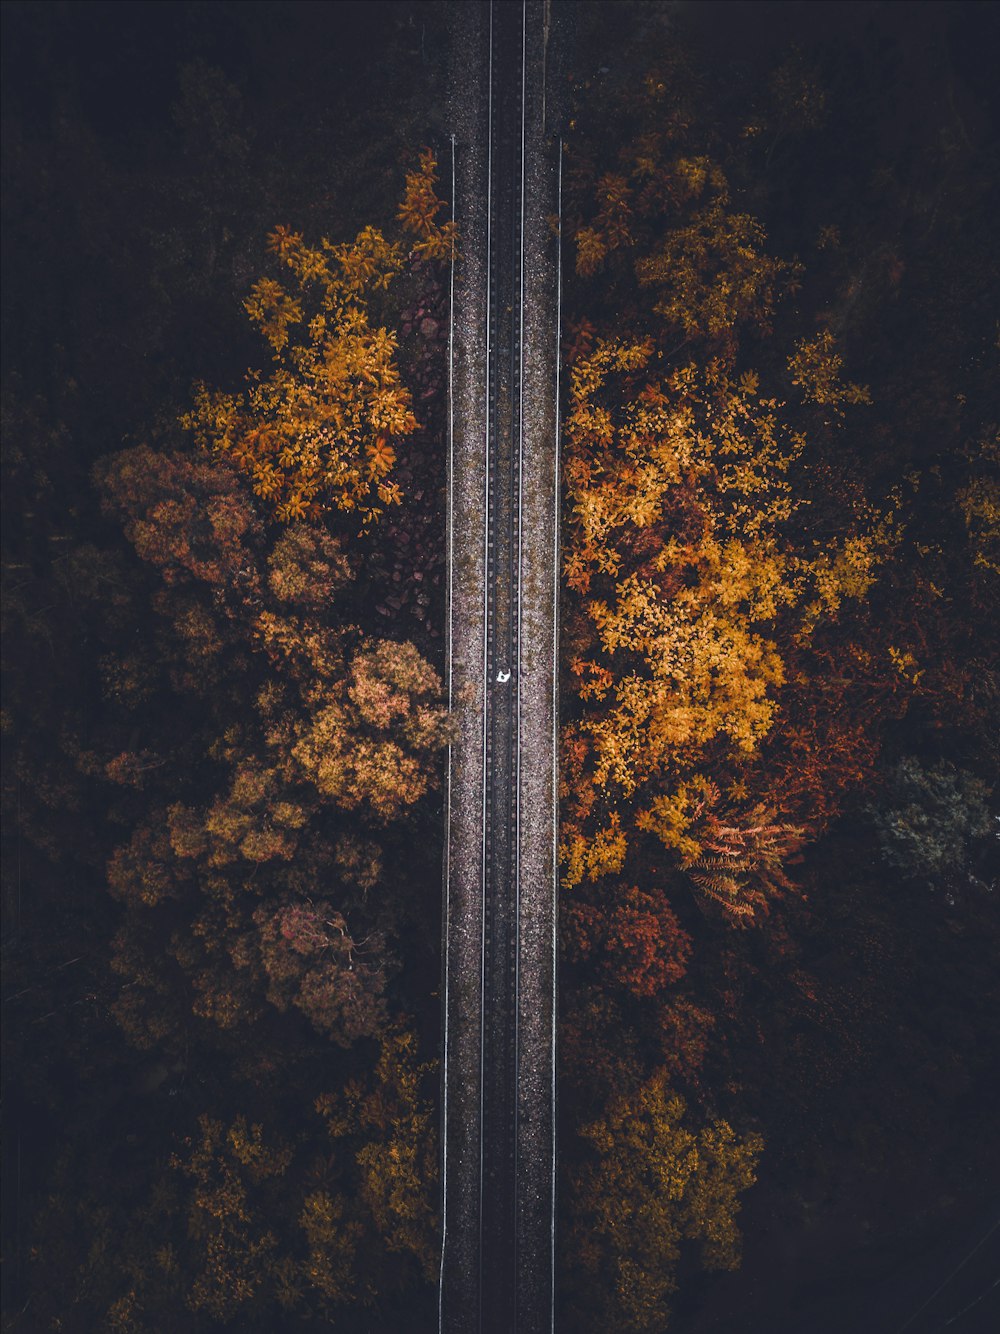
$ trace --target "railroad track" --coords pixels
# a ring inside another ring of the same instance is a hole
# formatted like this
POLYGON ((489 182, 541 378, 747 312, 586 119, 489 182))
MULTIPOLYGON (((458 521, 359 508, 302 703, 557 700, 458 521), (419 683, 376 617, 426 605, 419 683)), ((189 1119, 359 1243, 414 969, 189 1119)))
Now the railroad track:
POLYGON ((480 1328, 513 1331, 517 1290, 516 1192, 517 1188, 518 938, 520 811, 520 672, 523 434, 524 221, 526 4, 492 5, 488 225, 489 277, 487 367, 489 401, 487 418, 486 687, 485 711, 483 1028, 481 1057, 482 1137, 480 1328))
POLYGON ((449 754, 444 928, 443 1193, 440 1328, 450 1334, 539 1334, 553 1326, 555 1131, 556 720, 558 488, 558 245, 549 221, 558 208, 559 141, 552 131, 553 100, 547 97, 552 10, 548 0, 502 0, 456 6, 453 173, 460 250, 453 272, 450 370, 448 686, 461 731, 449 754))

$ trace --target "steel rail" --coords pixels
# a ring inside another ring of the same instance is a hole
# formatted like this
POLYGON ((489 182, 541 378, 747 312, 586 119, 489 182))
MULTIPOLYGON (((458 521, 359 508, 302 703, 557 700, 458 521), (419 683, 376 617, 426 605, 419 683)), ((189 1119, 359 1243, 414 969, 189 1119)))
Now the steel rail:
POLYGON ((562 289, 562 193, 563 143, 560 139, 558 157, 557 200, 555 385, 554 406, 554 542, 552 682, 552 801, 553 805, 552 884, 553 891, 551 1049, 551 1150, 550 1249, 550 1331, 555 1332, 556 1280, 557 1143, 557 1039, 558 1017, 558 894, 560 881, 558 844, 559 778, 559 648, 561 569, 560 528, 561 506, 561 321, 562 289))
MULTIPOLYGON (((441 1207, 442 1211, 440 1257, 438 1280, 438 1320, 439 1334, 443 1331, 445 1260, 448 1236, 448 1152, 449 1096, 450 984, 451 892, 451 845, 453 746, 450 742, 447 749, 445 788, 443 968, 442 1114, 441 1177, 441 1207)), ((454 702, 453 679, 454 509, 454 360, 455 242, 453 233, 450 258, 449 293, 448 382, 446 539, 447 561, 446 610, 446 682, 448 713, 452 715, 454 702)), ((453 224, 456 214, 456 138, 453 133, 450 137, 451 182, 451 217, 453 224)))

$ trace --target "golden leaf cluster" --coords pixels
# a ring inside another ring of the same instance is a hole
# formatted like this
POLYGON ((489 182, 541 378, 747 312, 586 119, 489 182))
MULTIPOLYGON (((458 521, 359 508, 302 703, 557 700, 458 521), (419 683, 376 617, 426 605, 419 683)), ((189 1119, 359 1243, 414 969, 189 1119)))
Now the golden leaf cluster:
POLYGON ((664 1070, 658 1069, 635 1092, 612 1099, 601 1117, 581 1130, 592 1151, 592 1160, 575 1173, 571 1183, 576 1221, 574 1248, 583 1275, 600 1274, 602 1281, 593 1295, 607 1306, 601 1313, 601 1326, 649 1334, 665 1329, 684 1241, 699 1245, 703 1265, 709 1269, 736 1269, 741 1249, 737 1220, 740 1193, 753 1184, 764 1141, 754 1133, 741 1138, 723 1119, 693 1127, 684 1100, 671 1089, 664 1070))
MULTIPOLYGON (((894 537, 890 521, 869 508, 863 523, 818 547, 802 540, 804 502, 795 482, 807 441, 782 401, 763 393, 756 373, 737 373, 723 357, 671 368, 658 353, 653 338, 587 338, 572 366, 565 428, 566 584, 577 597, 576 642, 570 665, 585 712, 565 730, 564 745, 579 756, 568 782, 563 851, 566 886, 622 871, 631 827, 654 835, 683 858, 702 850, 689 832, 703 805, 708 754, 752 757, 774 723, 788 668, 788 648, 807 639, 821 619, 835 617, 844 599, 865 596, 894 537)), ((704 866, 704 894, 744 905, 749 897, 718 891, 723 867, 704 866)))
POLYGON ((420 258, 432 260, 447 260, 453 256, 456 239, 455 221, 437 222, 438 215, 447 205, 436 193, 437 177, 436 162, 432 152, 426 149, 420 155, 419 168, 407 174, 404 197, 398 212, 398 219, 406 232, 413 236, 412 253, 420 258))
MULTIPOLYGON (((267 239, 281 276, 264 276, 255 283, 244 308, 273 350, 273 369, 249 374, 243 391, 229 394, 198 384, 192 409, 182 420, 201 446, 226 457, 248 476, 253 489, 282 522, 315 517, 329 508, 357 514, 367 526, 403 497, 392 475, 399 443, 418 428, 410 391, 402 382, 397 361, 398 335, 376 318, 372 307, 407 263, 407 247, 403 239, 390 240, 376 227, 365 226, 350 243, 335 244, 325 239, 315 248, 288 227, 278 226, 267 239)), ((436 260, 450 256, 454 242, 453 224, 435 220, 445 203, 435 195, 436 167, 432 153, 424 151, 418 169, 408 174, 399 219, 403 232, 415 238, 408 254, 436 260)))

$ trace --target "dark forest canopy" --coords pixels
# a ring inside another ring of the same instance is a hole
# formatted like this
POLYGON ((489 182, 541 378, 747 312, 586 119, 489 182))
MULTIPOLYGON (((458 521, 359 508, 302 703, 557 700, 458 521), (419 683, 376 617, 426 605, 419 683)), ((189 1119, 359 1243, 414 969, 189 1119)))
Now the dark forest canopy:
MULTIPOLYGON (((3 356, 5 1185, 16 1156, 21 1187, 4 1191, 5 1328, 53 1330, 432 1328, 437 1230, 436 1162, 443 642, 443 265, 449 246, 429 152, 443 141, 448 4, 4 4, 4 295, 3 356)), ((994 1017, 1000 1004, 996 870, 1000 464, 997 405, 998 13, 988 4, 578 4, 565 151, 562 1060, 563 1327, 688 1332, 873 1330, 899 1326, 977 1240, 998 1180, 994 1017)))
POLYGON ((890 1328, 914 1307, 912 1257, 978 1241, 997 1164, 988 1118, 997 1074, 987 1015, 996 1004, 997 600, 1000 463, 997 430, 997 104, 982 53, 997 49, 996 17, 984 8, 707 5, 674 14, 630 6, 634 44, 610 34, 611 12, 596 6, 565 153, 564 223, 573 270, 566 279, 563 883, 563 1066, 566 1303, 573 1328, 663 1329, 670 1305, 681 1328, 808 1329, 890 1328), (698 1240, 708 1269, 738 1264, 737 1193, 759 1179, 747 1200, 747 1281, 693 1279, 698 1240), (700 1118, 723 1136, 687 1183, 682 1165, 700 1118), (777 1246, 794 1257, 775 1297, 755 1293, 777 1246), (984 1187, 956 1197, 943 1186, 984 1169, 984 1187), (823 1297, 809 1301, 792 1271, 805 1263, 823 1297))

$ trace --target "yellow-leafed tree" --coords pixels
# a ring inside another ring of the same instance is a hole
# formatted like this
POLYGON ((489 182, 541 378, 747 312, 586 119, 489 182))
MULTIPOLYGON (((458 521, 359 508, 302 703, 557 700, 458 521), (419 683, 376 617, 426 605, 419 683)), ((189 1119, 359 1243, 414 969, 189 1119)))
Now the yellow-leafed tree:
MULTIPOLYGON (((693 834, 711 759, 751 760, 774 725, 795 646, 807 640, 817 624, 836 615, 844 599, 865 595, 890 544, 891 528, 870 510, 846 516, 844 529, 820 545, 803 534, 803 504, 792 481, 807 442, 785 402, 762 392, 759 375, 735 372, 719 357, 670 369, 651 339, 590 339, 572 366, 565 431, 567 523, 565 578, 577 601, 569 623, 570 668, 585 708, 563 734, 567 775, 563 851, 567 887, 622 870, 627 843, 637 829, 652 834, 689 865, 707 849, 693 834), (616 856, 602 855, 614 829, 616 856)), ((700 887, 737 921, 752 919, 754 895, 713 894, 719 880, 709 875, 700 887)), ((823 341, 825 397, 834 397, 839 366, 823 341)), ((733 827, 772 825, 749 808, 733 812, 733 827)))
POLYGON ((624 1330, 632 1334, 660 1334, 669 1324, 669 1299, 676 1287, 676 1272, 683 1242, 699 1243, 703 1265, 711 1269, 736 1269, 740 1261, 740 1238, 736 1223, 740 1194, 754 1183, 763 1142, 756 1133, 740 1138, 722 1119, 695 1128, 690 1125, 684 1100, 671 1091, 664 1071, 658 1070, 632 1094, 613 1099, 600 1119, 582 1128, 581 1134, 591 1149, 591 1159, 578 1169, 572 1182, 574 1227, 569 1245, 578 1279, 583 1328, 624 1330))
POLYGON ((325 238, 315 247, 287 227, 277 226, 267 240, 279 274, 258 279, 244 307, 272 349, 273 369, 249 373, 243 390, 234 394, 197 385, 193 407, 183 420, 199 444, 229 459, 249 477, 254 493, 269 503, 280 521, 317 517, 326 509, 355 513, 366 526, 403 497, 392 475, 400 443, 417 428, 410 391, 402 382, 397 360, 398 334, 377 319, 378 300, 411 258, 443 259, 454 245, 454 224, 435 220, 445 203, 436 196, 436 164, 431 152, 423 152, 418 168, 408 174, 399 216, 399 236, 390 239, 374 226, 364 227, 352 242, 335 244, 325 238))

